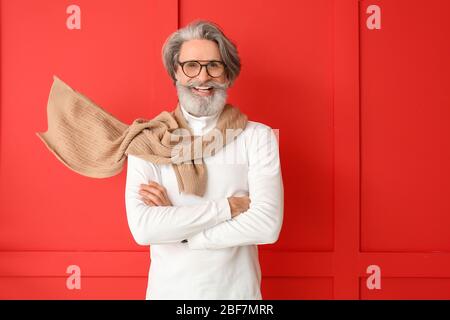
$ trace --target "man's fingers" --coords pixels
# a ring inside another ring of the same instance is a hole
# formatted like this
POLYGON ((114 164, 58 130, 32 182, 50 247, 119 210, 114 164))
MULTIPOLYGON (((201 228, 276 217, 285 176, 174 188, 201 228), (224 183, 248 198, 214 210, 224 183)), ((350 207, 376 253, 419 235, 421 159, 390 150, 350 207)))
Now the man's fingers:
POLYGON ((141 184, 140 187, 142 189, 149 192, 153 193, 157 195, 160 195, 164 193, 164 191, 154 185, 150 185, 141 184))
POLYGON ((141 188, 139 192, 141 195, 150 200, 156 205, 161 205, 165 202, 164 197, 161 193, 161 191, 153 185, 149 185, 141 184, 140 187, 141 188))
POLYGON ((156 204, 149 200, 146 200, 146 204, 149 206, 158 206, 156 204))
POLYGON ((158 189, 161 193, 161 195, 168 203, 169 201, 167 194, 167 191, 165 187, 161 185, 154 181, 149 181, 149 185, 152 186, 153 186, 158 189))
POLYGON ((150 192, 154 195, 158 197, 162 203, 166 203, 167 200, 166 199, 164 192, 163 192, 156 188, 150 188, 150 192))
POLYGON ((143 197, 142 199, 145 204, 149 206, 156 206, 156 204, 149 200, 143 197))
POLYGON ((140 187, 145 190, 150 191, 152 191, 154 189, 158 190, 159 192, 164 193, 166 192, 166 189, 157 183, 153 181, 150 181, 149 184, 141 184, 140 187))
POLYGON ((141 187, 143 189, 154 194, 160 198, 164 203, 170 203, 170 201, 167 194, 166 188, 160 185, 154 181, 150 181, 148 185, 142 184, 141 187))
POLYGON ((159 197, 153 193, 145 190, 143 191, 141 191, 141 195, 145 198, 151 201, 155 204, 159 206, 162 206, 163 204, 163 200, 159 197))

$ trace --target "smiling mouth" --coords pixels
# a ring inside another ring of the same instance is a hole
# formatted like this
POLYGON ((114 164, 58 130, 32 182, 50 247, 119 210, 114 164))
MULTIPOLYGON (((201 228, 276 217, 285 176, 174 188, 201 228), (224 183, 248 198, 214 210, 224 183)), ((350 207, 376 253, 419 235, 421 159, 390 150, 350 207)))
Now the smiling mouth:
POLYGON ((211 95, 213 91, 213 87, 193 87, 192 86, 191 91, 198 95, 205 96, 211 95))

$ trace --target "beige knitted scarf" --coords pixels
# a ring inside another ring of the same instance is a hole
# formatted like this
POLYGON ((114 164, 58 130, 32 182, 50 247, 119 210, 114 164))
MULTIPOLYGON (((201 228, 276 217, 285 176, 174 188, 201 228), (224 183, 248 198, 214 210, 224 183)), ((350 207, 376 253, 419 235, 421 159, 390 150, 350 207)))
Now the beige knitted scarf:
POLYGON ((213 155, 233 139, 237 137, 247 124, 247 116, 234 106, 226 104, 217 121, 215 129, 202 136, 194 136, 181 111, 179 103, 173 112, 164 111, 150 121, 139 117, 130 125, 126 125, 81 93, 76 91, 54 75, 47 106, 48 128, 47 132, 36 132, 37 136, 41 139, 50 151, 65 165, 72 170, 82 175, 94 178, 104 178, 116 175, 122 171, 125 159, 129 153, 155 164, 172 164, 178 182, 179 192, 183 192, 203 196, 206 190, 207 172, 202 159, 213 155), (233 134, 227 135, 226 131, 232 129, 233 134), (221 138, 216 134, 220 132, 221 138))

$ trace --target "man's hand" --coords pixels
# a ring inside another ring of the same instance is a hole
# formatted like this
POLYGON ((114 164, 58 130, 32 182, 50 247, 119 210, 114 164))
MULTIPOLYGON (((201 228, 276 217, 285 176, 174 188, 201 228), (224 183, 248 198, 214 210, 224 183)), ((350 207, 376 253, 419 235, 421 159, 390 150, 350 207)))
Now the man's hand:
POLYGON ((249 209, 249 205, 251 201, 249 197, 247 196, 242 196, 238 197, 228 197, 228 201, 230 205, 231 212, 232 218, 233 218, 249 209))
POLYGON ((139 193, 142 197, 142 199, 147 205, 152 206, 172 206, 172 203, 170 201, 165 188, 154 181, 150 181, 149 184, 141 184, 140 187, 139 193))

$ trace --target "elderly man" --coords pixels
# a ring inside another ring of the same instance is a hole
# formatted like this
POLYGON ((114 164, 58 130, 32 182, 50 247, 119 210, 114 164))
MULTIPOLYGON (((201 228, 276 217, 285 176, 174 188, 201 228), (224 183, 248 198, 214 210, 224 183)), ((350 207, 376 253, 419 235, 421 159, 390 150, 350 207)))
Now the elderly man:
MULTIPOLYGON (((133 155, 128 154, 126 188, 126 208, 129 227, 136 242, 141 245, 150 245, 151 260, 146 299, 261 299, 261 275, 257 245, 277 242, 283 219, 283 188, 277 142, 276 137, 269 126, 249 120, 240 134, 217 153, 203 159, 207 172, 207 184, 203 196, 179 191, 179 184, 171 164, 156 164, 133 155)), ((232 85, 240 71, 240 60, 235 46, 214 23, 206 21, 196 21, 172 34, 164 44, 162 52, 164 65, 172 79, 176 88, 183 117, 195 136, 202 136, 214 129, 226 104, 228 87, 232 85)))

